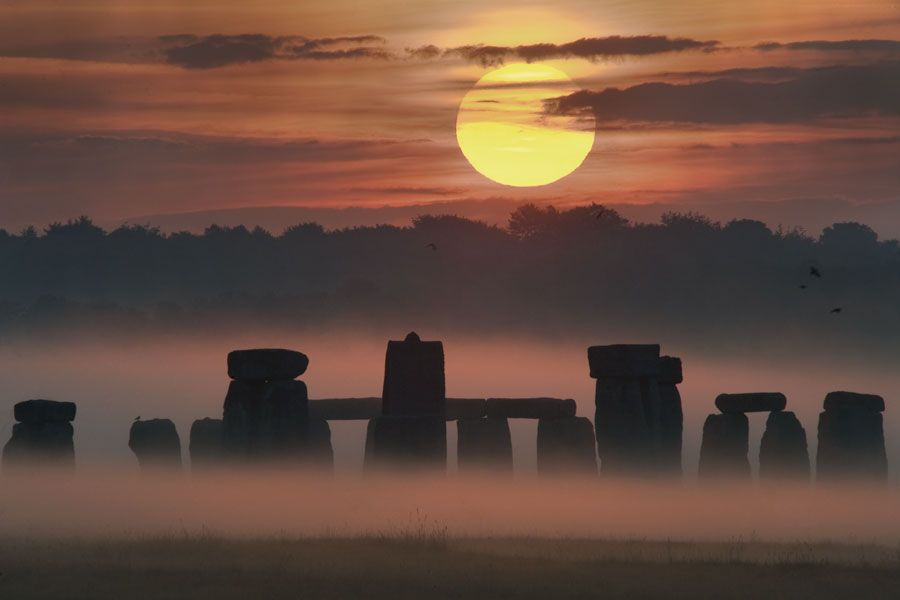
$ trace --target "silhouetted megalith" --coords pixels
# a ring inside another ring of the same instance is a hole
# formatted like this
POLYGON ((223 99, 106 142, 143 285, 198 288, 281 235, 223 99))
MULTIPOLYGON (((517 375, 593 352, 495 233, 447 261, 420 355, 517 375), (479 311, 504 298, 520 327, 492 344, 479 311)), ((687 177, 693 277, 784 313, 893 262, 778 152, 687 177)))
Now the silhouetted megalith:
POLYGON ((658 390, 660 401, 659 462, 662 471, 674 475, 680 475, 682 470, 683 411, 681 397, 677 385, 683 381, 682 363, 679 357, 662 356, 659 363, 658 390))
POLYGON ((383 416, 444 416, 446 412, 446 402, 443 347, 441 341, 421 341, 416 333, 412 332, 402 341, 392 340, 388 342, 386 354, 383 393, 383 416))
POLYGON ((309 401, 309 419, 319 418, 329 420, 369 420, 382 414, 382 397, 362 397, 360 398, 346 398, 318 399, 309 401))
POLYGON ((888 467, 884 439, 882 410, 884 406, 883 401, 877 396, 844 392, 835 392, 828 395, 824 404, 825 410, 819 415, 816 469, 817 479, 821 481, 830 481, 848 479, 864 479, 883 481, 887 479, 888 467))
POLYGON ((513 454, 510 430, 507 418, 458 419, 457 423, 457 442, 458 468, 460 472, 481 470, 504 471, 511 472, 513 468, 513 454))
POLYGON ((749 421, 745 413, 729 413, 727 414, 712 414, 707 417, 703 427, 699 466, 699 478, 704 479, 729 478, 750 480, 751 472, 748 456, 749 448, 749 421))
POLYGON ((658 345, 613 345, 589 347, 588 354, 591 376, 597 378, 595 424, 597 447, 602 472, 608 474, 656 473, 662 470, 664 462, 660 461, 662 430, 661 419, 662 403, 657 380, 661 369, 658 345))
POLYGON ((303 353, 291 350, 281 349, 249 349, 245 350, 236 350, 229 353, 227 359, 228 376, 233 379, 243 381, 290 381, 305 373, 309 362, 308 357, 303 353))
POLYGON ((488 398, 485 403, 484 416, 495 418, 524 418, 531 419, 572 417, 576 415, 577 405, 573 399, 539 398, 488 398))
POLYGON ((163 468, 180 469, 182 464, 180 440, 174 423, 168 419, 153 419, 133 422, 130 429, 128 446, 134 452, 142 469, 163 468))
POLYGON ((70 421, 75 419, 76 409, 75 403, 46 400, 28 400, 14 405, 14 417, 20 422, 13 424, 11 439, 4 445, 2 460, 4 468, 8 467, 42 465, 69 468, 74 467, 74 429, 70 421))
POLYGON ((191 461, 191 469, 195 471, 222 466, 226 461, 226 452, 224 440, 224 425, 221 419, 204 418, 194 421, 190 429, 189 444, 189 450, 191 461))
POLYGON ((597 475, 596 445, 593 426, 588 418, 582 417, 563 417, 561 418, 547 418, 538 420, 537 443, 537 467, 540 475, 563 475, 568 474, 597 475))
POLYGON ((477 419, 485 416, 486 399, 460 398, 446 398, 446 412, 445 416, 447 420, 470 419, 477 419))
POLYGON ((367 431, 367 448, 365 468, 369 470, 426 468, 445 471, 447 456, 446 422, 443 416, 382 416, 370 421, 367 431))
POLYGON ((806 432, 793 412, 787 411, 770 412, 766 422, 766 428, 762 437, 759 456, 759 475, 761 480, 796 479, 808 480, 810 476, 810 463, 806 432))
POLYGON ((832 411, 844 409, 856 409, 865 410, 871 412, 885 412, 885 403, 883 397, 877 395, 856 393, 843 391, 835 391, 827 394, 823 404, 826 411, 832 411))
POLYGON ((236 380, 230 383, 224 406, 223 423, 225 444, 230 454, 268 459, 283 458, 301 458, 304 452, 308 428, 308 395, 305 382, 299 381, 249 382, 236 380))
POLYGON ((786 406, 786 398, 783 393, 771 392, 754 392, 752 393, 720 394, 715 401, 716 407, 723 413, 738 413, 783 411, 786 406))
POLYGON ((334 455, 331 437, 331 430, 327 420, 320 418, 310 418, 308 422, 308 429, 306 451, 306 460, 309 465, 319 470, 328 471, 332 470, 334 465, 334 455))
POLYGON ((75 418, 77 409, 75 403, 71 402, 58 401, 39 399, 18 402, 14 407, 14 417, 17 422, 27 423, 72 422, 75 418))

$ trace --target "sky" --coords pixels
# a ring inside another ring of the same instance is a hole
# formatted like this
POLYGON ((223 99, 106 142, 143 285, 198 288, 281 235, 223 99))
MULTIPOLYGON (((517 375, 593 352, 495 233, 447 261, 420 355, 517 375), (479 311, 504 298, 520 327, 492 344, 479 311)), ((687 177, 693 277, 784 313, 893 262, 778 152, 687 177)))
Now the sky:
POLYGON ((214 211, 241 209, 245 218, 266 207, 365 208, 387 218, 401 208, 435 204, 438 211, 498 220, 514 204, 532 201, 563 206, 595 202, 622 206, 702 210, 721 218, 750 215, 774 224, 816 226, 830 215, 867 222, 883 233, 899 229, 881 221, 900 218, 900 55, 900 3, 896 0, 819 1, 585 0, 475 2, 468 0, 193 1, 175 2, 0 0, 0 226, 10 231, 86 215, 106 224, 166 215, 172 229, 187 223, 170 215, 215 215, 214 211), (542 63, 561 70, 576 83, 577 92, 546 99, 537 118, 565 116, 592 122, 596 129, 592 150, 577 170, 552 184, 523 188, 495 183, 471 167, 456 142, 456 118, 461 101, 483 75, 500 66, 523 62, 542 63))

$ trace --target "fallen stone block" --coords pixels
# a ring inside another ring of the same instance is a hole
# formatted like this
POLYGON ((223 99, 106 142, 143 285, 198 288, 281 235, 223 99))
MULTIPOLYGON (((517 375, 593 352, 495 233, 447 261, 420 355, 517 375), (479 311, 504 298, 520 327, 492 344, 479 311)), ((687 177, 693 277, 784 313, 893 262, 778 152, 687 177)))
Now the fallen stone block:
POLYGON ((751 471, 748 457, 749 447, 749 421, 745 413, 729 413, 725 414, 710 414, 704 423, 700 454, 699 473, 700 479, 751 479, 751 471))
POLYGON ((508 420, 504 418, 459 419, 457 423, 458 441, 457 445, 458 459, 458 471, 463 472, 469 472, 483 470, 506 472, 512 472, 513 466, 513 454, 510 430, 508 420))
POLYGON ((484 415, 488 417, 497 418, 521 418, 532 419, 551 418, 574 417, 577 409, 576 402, 571 399, 543 398, 488 398, 485 403, 484 415))
POLYGON ((229 353, 227 359, 228 376, 236 380, 253 382, 272 381, 290 381, 300 376, 306 371, 309 361, 306 355, 297 351, 282 349, 250 349, 246 350, 236 350, 229 353))
POLYGON ((784 394, 773 392, 756 392, 754 393, 721 394, 716 398, 715 403, 716 407, 723 413, 735 414, 739 413, 783 411, 786 406, 786 398, 784 394))
POLYGON ((759 474, 761 480, 780 480, 785 479, 810 480, 810 463, 806 432, 793 412, 779 411, 770 413, 767 419, 766 428, 762 437, 759 456, 760 465, 759 474))

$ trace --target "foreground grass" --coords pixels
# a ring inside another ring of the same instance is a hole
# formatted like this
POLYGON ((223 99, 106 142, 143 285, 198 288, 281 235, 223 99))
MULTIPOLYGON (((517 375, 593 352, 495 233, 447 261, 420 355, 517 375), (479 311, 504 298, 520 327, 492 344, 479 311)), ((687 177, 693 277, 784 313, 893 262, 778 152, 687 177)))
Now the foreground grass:
POLYGON ((634 541, 517 539, 451 539, 438 530, 427 535, 375 536, 352 539, 298 539, 241 540, 204 536, 177 536, 151 539, 88 541, 0 540, 0 598, 21 600, 33 598, 133 598, 388 598, 392 600, 458 598, 738 598, 900 598, 900 549, 876 546, 827 544, 772 544, 738 539, 720 543, 681 543, 634 541))

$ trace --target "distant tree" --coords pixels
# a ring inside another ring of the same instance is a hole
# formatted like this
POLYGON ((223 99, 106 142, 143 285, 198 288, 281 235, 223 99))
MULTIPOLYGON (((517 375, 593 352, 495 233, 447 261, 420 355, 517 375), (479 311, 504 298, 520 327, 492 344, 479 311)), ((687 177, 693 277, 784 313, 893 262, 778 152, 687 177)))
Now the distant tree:
POLYGON ((529 239, 552 230, 558 225, 559 213, 555 207, 549 206, 541 208, 531 202, 517 208, 510 215, 507 228, 512 236, 521 240, 529 239))
POLYGON ((878 243, 878 236, 876 232, 866 225, 854 222, 846 222, 844 223, 836 223, 824 229, 819 239, 820 243, 826 246, 830 246, 859 249, 872 247, 878 243))

